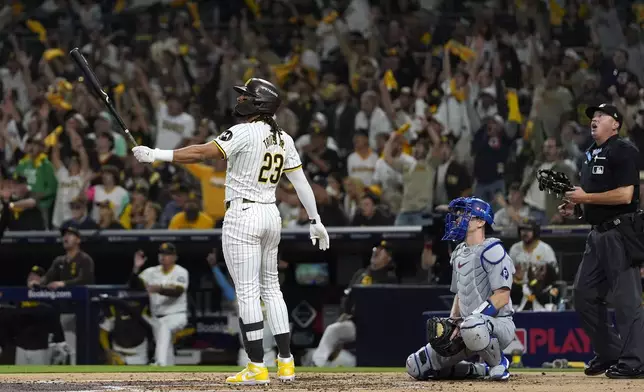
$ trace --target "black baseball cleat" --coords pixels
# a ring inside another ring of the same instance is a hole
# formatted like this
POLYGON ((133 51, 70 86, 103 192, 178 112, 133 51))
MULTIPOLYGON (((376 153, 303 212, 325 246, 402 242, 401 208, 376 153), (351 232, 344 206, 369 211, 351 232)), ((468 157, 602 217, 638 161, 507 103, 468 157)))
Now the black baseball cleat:
POLYGON ((606 372, 606 376, 612 379, 639 379, 644 378, 644 369, 635 369, 628 366, 622 363, 618 363, 610 367, 606 372))
POLYGON ((594 357, 587 365, 584 370, 584 374, 588 376, 594 376, 603 374, 612 366, 617 364, 617 361, 610 361, 600 362, 599 357, 594 357))

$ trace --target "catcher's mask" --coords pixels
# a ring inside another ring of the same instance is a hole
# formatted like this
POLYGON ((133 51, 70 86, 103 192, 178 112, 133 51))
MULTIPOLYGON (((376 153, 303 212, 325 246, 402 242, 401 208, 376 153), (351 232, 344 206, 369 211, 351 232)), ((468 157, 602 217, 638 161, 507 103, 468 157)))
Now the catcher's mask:
POLYGON ((247 117, 259 114, 263 114, 274 115, 281 104, 281 100, 279 90, 271 83, 263 79, 255 78, 251 78, 246 82, 244 86, 234 86, 233 89, 241 95, 234 109, 235 116, 240 117, 247 117))
POLYGON ((470 220, 474 217, 484 220, 487 224, 492 225, 494 220, 491 206, 486 202, 478 198, 470 197, 463 197, 452 200, 449 204, 449 213, 447 214, 445 226, 445 233, 441 240, 460 241, 464 240, 467 234, 470 220))

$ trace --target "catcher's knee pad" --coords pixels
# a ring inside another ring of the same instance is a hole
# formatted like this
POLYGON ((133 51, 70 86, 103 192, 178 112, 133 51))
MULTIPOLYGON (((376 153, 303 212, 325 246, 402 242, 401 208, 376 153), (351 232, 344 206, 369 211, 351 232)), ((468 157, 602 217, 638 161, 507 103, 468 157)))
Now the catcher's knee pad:
POLYGON ((408 374, 413 378, 417 380, 428 380, 433 374, 432 362, 430 356, 431 347, 428 344, 417 351, 409 355, 406 362, 406 369, 408 374))
POLYGON ((487 320, 481 314, 474 314, 476 315, 471 315, 465 318, 460 326, 461 334, 466 347, 473 352, 478 352, 484 350, 489 346, 491 341, 490 326, 487 320))

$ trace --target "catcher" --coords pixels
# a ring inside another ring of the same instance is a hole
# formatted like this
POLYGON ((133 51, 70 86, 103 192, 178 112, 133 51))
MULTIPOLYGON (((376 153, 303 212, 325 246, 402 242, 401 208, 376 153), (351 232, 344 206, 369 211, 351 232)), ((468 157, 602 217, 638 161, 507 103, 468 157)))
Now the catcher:
POLYGON ((452 274, 451 290, 455 296, 449 319, 432 318, 427 322, 428 343, 407 358, 406 366, 408 374, 417 380, 483 378, 488 377, 492 380, 508 380, 510 375, 508 370, 509 362, 502 352, 515 337, 515 327, 512 316, 513 312, 510 296, 513 275, 515 271, 513 263, 498 239, 485 237, 485 226, 493 224, 493 214, 489 203, 477 198, 457 198, 450 202, 443 240, 461 242, 451 254, 452 274), (473 356, 479 356, 484 363, 476 363, 464 361, 473 356))

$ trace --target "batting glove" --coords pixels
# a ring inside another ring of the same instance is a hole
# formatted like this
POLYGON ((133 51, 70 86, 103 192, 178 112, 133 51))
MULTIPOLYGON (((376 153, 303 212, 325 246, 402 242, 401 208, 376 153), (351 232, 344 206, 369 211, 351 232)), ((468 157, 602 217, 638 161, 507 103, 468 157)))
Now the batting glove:
POLYGON ((310 236, 313 245, 318 244, 320 250, 327 250, 329 247, 329 236, 326 229, 320 221, 318 217, 317 219, 310 219, 310 236))
POLYGON ((138 146, 131 149, 133 153, 138 162, 143 163, 153 163, 156 159, 155 150, 145 146, 138 146))

